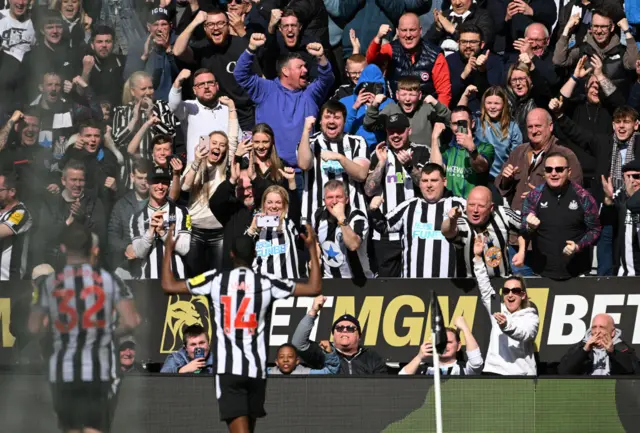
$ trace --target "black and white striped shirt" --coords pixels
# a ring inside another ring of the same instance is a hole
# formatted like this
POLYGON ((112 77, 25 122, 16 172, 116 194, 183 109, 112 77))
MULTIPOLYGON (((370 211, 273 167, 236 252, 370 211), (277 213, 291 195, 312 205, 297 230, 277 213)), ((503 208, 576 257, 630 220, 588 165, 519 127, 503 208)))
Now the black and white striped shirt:
POLYGON ((254 271, 264 274, 268 274, 283 278, 300 278, 298 254, 296 246, 296 240, 298 232, 293 221, 285 217, 283 223, 283 227, 281 231, 274 227, 261 228, 256 243, 256 258, 253 264, 254 271))
POLYGON ((463 259, 441 233, 441 227, 443 222, 447 217, 449 210, 453 207, 464 209, 467 201, 459 197, 444 197, 435 203, 429 203, 419 196, 404 202, 387 214, 385 222, 379 209, 372 213, 377 227, 390 232, 400 232, 403 237, 403 265, 402 278, 452 278, 464 274, 464 264, 458 262, 463 259))
POLYGON ((341 142, 328 142, 321 131, 310 137, 310 145, 313 156, 313 167, 303 173, 304 179, 304 190, 302 198, 302 223, 310 221, 317 209, 323 206, 324 185, 331 179, 341 180, 349 188, 348 192, 351 208, 360 210, 366 214, 366 205, 362 183, 351 179, 346 171, 338 161, 323 161, 321 157, 321 151, 326 150, 342 154, 348 159, 355 162, 359 160, 368 160, 369 155, 366 141, 360 136, 345 134, 341 142))
POLYGON ((519 234, 521 223, 521 218, 519 213, 507 207, 496 205, 485 227, 472 227, 465 214, 458 219, 458 234, 452 241, 455 247, 461 249, 464 253, 467 276, 474 276, 473 271, 473 246, 477 234, 483 234, 485 238, 484 254, 483 256, 489 277, 504 277, 511 274, 511 269, 508 250, 509 244, 509 233, 519 234), (492 248, 497 248, 499 252, 492 248))
POLYGON ((144 279, 159 279, 161 274, 164 251, 164 239, 156 235, 150 239, 148 232, 150 222, 153 214, 160 209, 165 211, 164 218, 166 230, 173 223, 175 223, 175 236, 177 236, 175 250, 171 262, 171 267, 176 278, 185 278, 185 270, 182 257, 188 253, 190 241, 191 220, 187 208, 168 200, 161 208, 155 208, 149 204, 145 208, 133 215, 130 221, 130 228, 133 250, 141 261, 142 266, 139 273, 133 277, 144 279))
POLYGON ((11 229, 12 235, 6 237, 0 240, 0 281, 19 280, 24 277, 26 270, 29 239, 29 231, 32 226, 32 217, 24 204, 20 202, 12 208, 0 214, 0 224, 5 225, 11 229))
POLYGON ((132 299, 131 291, 118 277, 102 269, 94 268, 88 264, 68 265, 59 273, 53 273, 41 280, 33 298, 33 308, 49 314, 53 339, 53 351, 49 359, 49 378, 51 383, 110 382, 117 378, 116 350, 113 339, 113 331, 116 325, 116 307, 121 300, 132 299))
POLYGON ((618 233, 616 241, 618 251, 619 261, 618 276, 640 276, 640 215, 631 212, 627 207, 626 203, 628 198, 624 187, 618 189, 614 194, 614 204, 617 211, 617 231, 618 233))
MULTIPOLYGON (((414 183, 410 172, 401 164, 396 155, 389 146, 387 148, 387 166, 381 181, 382 194, 384 200, 380 207, 381 212, 385 214, 403 202, 421 194, 418 186, 414 183)), ((422 168, 430 160, 430 153, 426 146, 418 145, 411 143, 410 148, 413 152, 412 167, 422 168)), ((371 165, 370 173, 374 171, 379 162, 376 152, 371 155, 371 165)), ((400 240, 400 233, 388 233, 389 240, 395 241, 400 240)), ((380 240, 382 235, 374 228, 372 235, 373 240, 380 240)))
POLYGON ((361 243, 357 251, 350 251, 344 243, 342 229, 337 223, 336 219, 324 208, 317 209, 312 221, 312 225, 317 235, 321 251, 321 265, 323 270, 324 278, 353 278, 358 279, 375 277, 370 269, 367 246, 369 227, 367 216, 361 211, 357 209, 351 211, 346 219, 346 223, 361 238, 361 243))
POLYGON ((212 270, 188 280, 187 285, 190 292, 195 295, 203 295, 209 298, 212 323, 211 349, 214 354, 214 371, 218 374, 229 374, 254 378, 266 378, 266 366, 268 353, 272 304, 275 300, 289 297, 295 290, 295 282, 279 278, 272 275, 256 273, 247 268, 242 267, 227 271, 212 270))
MULTIPOLYGON (((154 137, 161 134, 175 137, 178 125, 180 127, 180 122, 170 109, 168 103, 162 100, 157 100, 154 104, 152 111, 152 116, 157 116, 160 122, 152 126, 143 137, 138 150, 138 154, 144 158, 149 160, 153 160, 151 142, 154 137)), ((136 128, 132 132, 126 128, 133 117, 136 104, 132 102, 126 105, 116 107, 114 112, 113 125, 113 139, 116 146, 121 150, 124 155, 128 155, 127 148, 130 142, 138 131, 140 125, 144 124, 148 119, 145 111, 140 109, 140 119, 136 128)), ((128 189, 132 188, 129 174, 131 173, 131 166, 133 159, 129 156, 125 161, 125 168, 122 181, 124 181, 128 189)))

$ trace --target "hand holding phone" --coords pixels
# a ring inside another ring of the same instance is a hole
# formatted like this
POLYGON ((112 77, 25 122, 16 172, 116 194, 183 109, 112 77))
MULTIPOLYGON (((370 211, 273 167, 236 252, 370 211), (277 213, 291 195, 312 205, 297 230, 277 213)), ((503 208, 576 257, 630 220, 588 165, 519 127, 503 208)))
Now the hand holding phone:
POLYGON ((259 228, 261 228, 278 227, 279 223, 279 216, 275 215, 260 215, 257 217, 257 221, 256 223, 259 228))

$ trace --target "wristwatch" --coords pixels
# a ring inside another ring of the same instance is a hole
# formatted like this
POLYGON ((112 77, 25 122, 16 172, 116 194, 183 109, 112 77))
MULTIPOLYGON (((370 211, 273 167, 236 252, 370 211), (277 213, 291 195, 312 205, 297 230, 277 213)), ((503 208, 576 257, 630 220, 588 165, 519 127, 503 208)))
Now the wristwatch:
POLYGON ((338 226, 343 227, 341 226, 345 226, 347 225, 346 220, 346 218, 343 219, 338 221, 338 226))

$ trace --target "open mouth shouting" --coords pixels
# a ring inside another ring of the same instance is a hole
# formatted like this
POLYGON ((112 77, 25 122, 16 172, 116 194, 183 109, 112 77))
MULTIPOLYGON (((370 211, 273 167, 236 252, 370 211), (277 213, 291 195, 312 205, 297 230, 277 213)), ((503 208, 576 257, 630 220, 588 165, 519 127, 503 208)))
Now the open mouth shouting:
POLYGON ((254 147, 256 154, 260 159, 262 159, 266 158, 268 154, 269 148, 268 146, 261 146, 259 147, 254 147))
POLYGON ((210 156, 209 160, 213 163, 217 163, 222 159, 223 155, 222 151, 217 147, 213 147, 210 152, 210 156))
POLYGON ((292 47, 296 45, 297 41, 297 34, 293 32, 287 32, 282 36, 284 36, 284 40, 286 45, 290 47, 292 47))
POLYGON ((394 133, 390 133, 388 137, 389 142, 394 148, 398 148, 402 147, 403 143, 403 136, 402 134, 394 133))
POLYGON ((329 121, 325 126, 325 134, 327 137, 334 138, 338 136, 342 132, 341 129, 337 123, 333 121, 329 121))

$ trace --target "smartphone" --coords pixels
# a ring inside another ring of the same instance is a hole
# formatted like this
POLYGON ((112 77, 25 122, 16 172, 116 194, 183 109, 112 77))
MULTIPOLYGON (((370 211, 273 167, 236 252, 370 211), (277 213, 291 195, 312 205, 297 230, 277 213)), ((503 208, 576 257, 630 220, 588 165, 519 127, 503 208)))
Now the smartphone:
POLYGON ((252 138, 252 132, 250 131, 243 131, 242 136, 241 142, 242 141, 249 140, 249 142, 252 138))
POLYGON ((208 136, 200 136, 199 141, 198 147, 197 147, 196 151, 198 151, 201 149, 205 148, 207 145, 209 138, 208 136))
POLYGON ((457 127, 458 125, 457 131, 458 133, 467 134, 468 132, 468 121, 466 120, 461 120, 457 121, 457 127))
POLYGON ((278 227, 279 223, 279 216, 275 215, 263 215, 257 217, 257 226, 262 228, 263 227, 267 228, 272 227, 278 227))
POLYGON ((194 359, 203 358, 205 357, 205 352, 204 348, 198 347, 194 349, 194 359))

